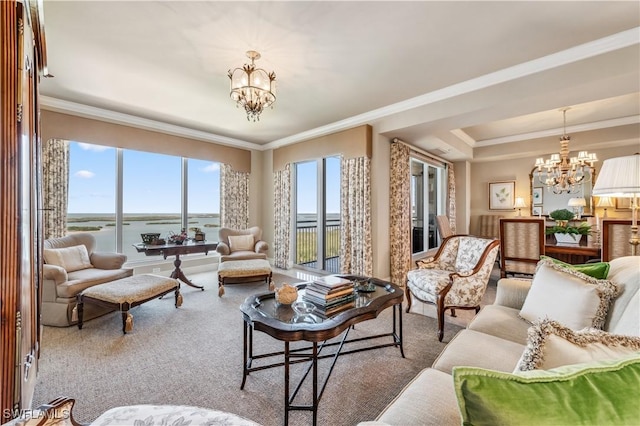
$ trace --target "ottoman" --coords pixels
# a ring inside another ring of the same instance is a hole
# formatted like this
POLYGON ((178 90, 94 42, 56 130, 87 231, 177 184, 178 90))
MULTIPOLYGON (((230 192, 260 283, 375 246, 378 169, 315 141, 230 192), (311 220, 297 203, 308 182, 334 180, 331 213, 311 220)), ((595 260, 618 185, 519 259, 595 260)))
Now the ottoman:
POLYGON ((175 295, 175 308, 182 305, 182 297, 179 291, 180 285, 178 280, 161 276, 149 274, 143 274, 124 278, 106 283, 97 285, 84 290, 77 297, 78 328, 82 330, 84 303, 91 303, 100 305, 120 311, 122 316, 123 330, 125 334, 133 329, 133 316, 129 313, 130 309, 146 302, 163 296, 173 291, 175 295))
POLYGON ((220 263, 218 269, 218 279, 219 287, 218 296, 221 297, 224 293, 224 285, 228 283, 251 282, 264 279, 269 286, 269 290, 273 290, 273 284, 271 280, 272 276, 272 271, 269 262, 263 259, 251 259, 247 260, 238 260, 232 261, 230 260, 220 263))

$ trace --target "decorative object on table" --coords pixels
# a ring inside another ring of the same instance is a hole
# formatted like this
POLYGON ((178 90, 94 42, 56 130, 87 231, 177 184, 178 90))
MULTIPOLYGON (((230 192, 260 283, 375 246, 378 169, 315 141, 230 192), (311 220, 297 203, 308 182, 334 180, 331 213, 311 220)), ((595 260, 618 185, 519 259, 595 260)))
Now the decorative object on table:
POLYGON ((489 210, 513 210, 515 202, 515 181, 505 181, 501 182, 489 182, 489 210))
POLYGON ((640 239, 638 236, 637 213, 638 203, 638 197, 640 197, 640 153, 628 156, 612 158, 604 161, 601 171, 596 181, 593 191, 593 195, 598 196, 607 196, 620 198, 631 199, 632 216, 631 235, 629 242, 632 247, 632 255, 637 255, 637 247, 640 243, 640 239))
POLYGON ((542 205, 543 203, 543 188, 541 187, 536 187, 532 189, 532 195, 533 205, 542 205))
POLYGON ((305 287, 304 300, 312 303, 317 306, 317 314, 325 318, 332 316, 338 313, 355 306, 355 286, 354 282, 336 275, 330 275, 317 278, 305 287))
POLYGON ((186 241, 188 240, 188 236, 186 230, 183 228, 179 234, 178 234, 171 232, 168 238, 169 243, 174 244, 181 245, 186 241))
POLYGON ((584 207, 587 205, 586 201, 584 197, 576 197, 574 198, 570 198, 568 202, 568 206, 573 208, 573 211, 577 219, 580 220, 581 218, 584 207))
POLYGON ((280 287, 275 288, 275 298, 278 303, 284 305, 290 305, 297 300, 297 288, 287 283, 285 283, 280 287))
POLYGON ((513 207, 518 209, 518 214, 517 216, 521 217, 522 215, 521 210, 522 208, 526 208, 527 206, 525 202, 523 197, 516 197, 515 202, 513 207))
POLYGON ((602 197, 598 197, 598 200, 596 204, 596 207, 600 207, 604 209, 604 212, 602 218, 604 219, 608 217, 607 214, 607 208, 615 206, 611 197, 603 196, 602 197))
POLYGON ((196 228, 192 229, 194 230, 194 241, 196 242, 200 242, 205 241, 205 234, 201 229, 196 227, 196 228))
POLYGON ((368 293, 373 292, 377 289, 375 285, 370 279, 366 278, 361 278, 363 279, 354 279, 354 290, 359 293, 368 293))
POLYGON ((572 194, 582 192, 582 184, 591 180, 594 170, 593 163, 598 161, 595 154, 584 151, 580 151, 577 157, 573 157, 569 158, 569 150, 568 146, 570 138, 566 133, 566 111, 571 108, 567 107, 559 110, 563 112, 563 134, 560 139, 561 147, 559 154, 552 154, 550 158, 545 161, 543 158, 537 158, 535 164, 536 169, 533 172, 534 177, 543 185, 547 187, 550 191, 556 194, 565 193, 572 194))
POLYGON ((297 301, 292 304, 292 307, 296 314, 301 315, 307 315, 312 314, 315 310, 316 308, 314 304, 309 302, 301 301, 297 301))
POLYGON ((558 243, 579 244, 583 235, 589 235, 591 232, 591 225, 585 222, 580 223, 578 226, 572 226, 568 223, 574 218, 574 213, 566 209, 559 209, 551 212, 549 216, 552 219, 556 221, 556 226, 548 227, 545 232, 548 235, 554 235, 558 243))
POLYGON ((145 244, 153 244, 153 241, 158 239, 160 237, 160 233, 143 233, 139 235, 141 235, 142 241, 145 244))
POLYGON ((166 244, 166 240, 163 238, 156 238, 154 239, 153 239, 150 245, 164 245, 166 244))

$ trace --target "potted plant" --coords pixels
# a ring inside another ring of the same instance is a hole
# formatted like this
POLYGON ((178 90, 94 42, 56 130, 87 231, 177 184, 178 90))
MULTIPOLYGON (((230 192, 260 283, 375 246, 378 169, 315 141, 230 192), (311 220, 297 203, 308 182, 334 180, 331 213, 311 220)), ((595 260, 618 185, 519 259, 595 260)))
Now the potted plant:
POLYGON ((583 222, 576 226, 571 226, 568 222, 574 218, 574 213, 566 209, 559 209, 551 212, 549 216, 556 221, 556 225, 551 227, 546 228, 546 234, 549 235, 553 234, 555 236, 557 243, 569 243, 578 244, 582 238, 583 235, 589 235, 591 231, 591 227, 588 223, 583 222))

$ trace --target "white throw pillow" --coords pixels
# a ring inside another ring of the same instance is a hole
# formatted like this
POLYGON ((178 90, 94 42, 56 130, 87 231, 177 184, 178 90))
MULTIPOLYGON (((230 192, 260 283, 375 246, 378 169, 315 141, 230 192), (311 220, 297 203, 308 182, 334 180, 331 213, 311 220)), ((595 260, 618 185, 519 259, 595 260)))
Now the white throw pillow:
POLYGON ((535 321, 547 318, 555 320, 574 330, 579 330, 590 327, 603 328, 609 308, 612 302, 619 293, 620 289, 613 283, 607 280, 599 280, 572 269, 555 263, 549 259, 543 259, 538 263, 530 289, 520 312, 520 317, 532 323, 535 321))
POLYGON ((231 252, 238 251, 254 251, 254 239, 252 234, 247 235, 229 236, 229 244, 231 252))
POLYGON ((56 249, 44 249, 44 258, 46 263, 59 266, 63 268, 68 272, 71 272, 89 268, 93 268, 93 265, 91 264, 87 249, 84 245, 78 245, 69 247, 56 249))
POLYGON ((636 353, 640 354, 640 337, 634 336, 617 335, 593 328, 580 331, 574 331, 553 320, 544 320, 536 323, 528 330, 527 345, 514 372, 525 371, 540 369, 546 370, 572 364, 587 363, 619 358, 636 353))

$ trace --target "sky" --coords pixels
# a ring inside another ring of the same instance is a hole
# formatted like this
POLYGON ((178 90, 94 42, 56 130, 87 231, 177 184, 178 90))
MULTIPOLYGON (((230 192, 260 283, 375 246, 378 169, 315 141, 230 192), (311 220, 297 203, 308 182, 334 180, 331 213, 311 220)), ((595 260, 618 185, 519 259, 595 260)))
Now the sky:
MULTIPOLYGON (((124 214, 143 213, 180 213, 181 194, 181 157, 131 150, 123 150, 123 210, 124 214)), ((69 196, 69 214, 89 213, 115 213, 116 177, 116 148, 71 141, 70 147, 69 196)), ((188 213, 219 213, 220 193, 220 163, 194 159, 188 159, 188 213)), ((317 209, 317 162, 298 163, 297 176, 297 205, 299 213, 315 213, 317 209)), ((340 201, 340 161, 338 157, 327 158, 327 175, 331 177, 327 184, 327 212, 338 213, 340 201)))

